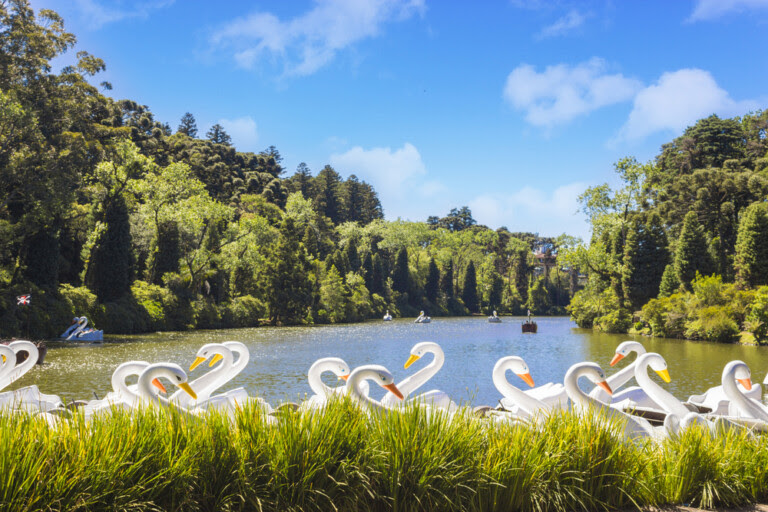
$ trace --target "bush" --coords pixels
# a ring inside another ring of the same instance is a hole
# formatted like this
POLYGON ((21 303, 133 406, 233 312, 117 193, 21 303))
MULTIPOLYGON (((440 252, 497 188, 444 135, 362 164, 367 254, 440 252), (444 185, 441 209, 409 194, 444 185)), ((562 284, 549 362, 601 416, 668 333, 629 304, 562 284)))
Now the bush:
POLYGON ((231 327, 255 327, 259 325, 261 318, 265 317, 266 313, 266 307, 262 302, 250 295, 243 296, 234 298, 231 303, 226 305, 223 313, 224 317, 223 320, 226 326, 231 327))
POLYGON ((711 306, 697 311, 697 318, 688 324, 685 333, 686 337, 690 339, 701 339, 710 341, 725 342, 731 342, 736 341, 740 331, 738 325, 730 316, 726 307, 720 306, 711 306))
POLYGON ((750 307, 750 309, 746 319, 748 324, 748 329, 754 336, 758 342, 765 341, 768 336, 768 286, 761 286, 755 293, 754 300, 750 307))
POLYGON ((605 315, 600 317, 595 320, 595 327, 597 330, 609 333, 626 333, 632 325, 632 317, 629 311, 624 308, 618 308, 605 315))

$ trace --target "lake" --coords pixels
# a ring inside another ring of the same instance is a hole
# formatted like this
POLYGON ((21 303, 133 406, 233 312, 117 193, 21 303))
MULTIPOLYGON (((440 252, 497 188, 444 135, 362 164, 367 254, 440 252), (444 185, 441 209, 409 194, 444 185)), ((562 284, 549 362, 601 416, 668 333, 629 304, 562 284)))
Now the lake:
MULTIPOLYGON (((526 360, 537 385, 552 381, 561 382, 567 369, 574 363, 587 360, 599 363, 609 374, 615 371, 608 366, 617 345, 628 338, 640 341, 648 351, 658 352, 667 360, 672 383, 663 385, 681 399, 719 384, 723 366, 730 360, 739 359, 751 366, 753 382, 761 383, 768 368, 768 347, 759 347, 606 334, 578 328, 566 317, 537 318, 538 334, 521 334, 521 318, 503 317, 503 324, 488 323, 484 317, 461 318, 437 318, 428 324, 414 324, 411 319, 328 326, 238 329, 156 333, 138 336, 110 337, 101 345, 50 343, 44 366, 38 365, 8 390, 36 383, 42 392, 58 394, 64 399, 92 399, 94 391, 100 398, 111 390, 110 377, 115 367, 128 360, 178 363, 186 370, 193 361, 198 348, 205 343, 235 340, 245 343, 251 352, 249 366, 224 389, 242 386, 252 395, 260 396, 273 404, 288 400, 294 401, 311 393, 306 377, 307 370, 316 359, 332 356, 344 358, 351 367, 366 364, 382 364, 394 374, 396 382, 429 363, 429 355, 406 370, 403 366, 413 345, 420 341, 435 341, 442 346, 446 356, 444 368, 421 390, 441 389, 457 401, 494 405, 501 396, 492 383, 491 373, 496 360, 507 355, 519 355, 526 360)), ((202 375, 208 367, 204 364, 190 374, 190 380, 202 375)), ((509 380, 523 388, 525 383, 509 372, 509 380)), ((373 393, 378 399, 385 391, 377 390, 373 393)), ((326 382, 338 385, 330 378, 326 382)))

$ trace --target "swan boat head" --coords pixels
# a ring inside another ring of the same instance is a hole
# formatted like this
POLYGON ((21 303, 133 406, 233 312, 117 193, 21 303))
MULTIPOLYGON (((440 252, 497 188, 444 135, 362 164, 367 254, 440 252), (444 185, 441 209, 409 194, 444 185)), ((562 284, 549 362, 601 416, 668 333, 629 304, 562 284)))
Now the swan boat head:
POLYGON ((651 353, 642 355, 644 362, 647 362, 648 366, 656 372, 661 378, 665 383, 670 383, 671 379, 666 362, 662 356, 656 353, 651 353))
MULTIPOLYGON (((189 384, 187 375, 179 365, 172 363, 156 363, 146 367, 139 379, 139 387, 142 388, 142 382, 148 377, 151 384, 157 386, 158 383, 162 386, 159 380, 160 377, 164 377, 171 381, 174 385, 189 394, 193 399, 197 399, 197 395, 189 384)), ((145 395, 151 395, 150 387, 144 384, 145 395)))
POLYGON ((628 340, 623 342, 618 345, 615 351, 615 354, 610 363, 610 366, 614 366, 623 359, 629 355, 633 352, 637 353, 639 355, 646 353, 646 351, 642 344, 638 342, 632 340, 628 340))
POLYGON ((412 347, 409 358, 404 365, 405 370, 408 368, 414 363, 428 353, 436 354, 444 354, 441 348, 436 342, 420 342, 412 347))
POLYGON ((225 358, 223 354, 224 350, 230 350, 223 345, 216 343, 210 343, 202 346, 197 352, 195 361, 190 366, 189 370, 192 371, 204 362, 210 359, 209 367, 213 367, 218 362, 225 358))
POLYGON ((502 374, 508 370, 510 370, 519 377, 531 387, 536 386, 531 375, 527 364, 524 359, 518 356, 507 356, 498 360, 494 367, 494 375, 498 372, 502 372, 502 374))
POLYGON ((732 375, 748 392, 752 387, 751 376, 751 372, 748 366, 744 362, 737 360, 728 363, 725 368, 723 374, 724 376, 728 374, 732 375))

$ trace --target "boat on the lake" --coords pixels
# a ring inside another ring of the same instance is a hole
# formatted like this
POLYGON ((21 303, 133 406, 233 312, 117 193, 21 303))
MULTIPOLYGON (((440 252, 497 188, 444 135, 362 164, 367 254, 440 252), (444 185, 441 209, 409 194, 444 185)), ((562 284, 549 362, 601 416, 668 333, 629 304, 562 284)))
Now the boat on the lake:
POLYGON ((488 317, 488 322, 493 323, 501 323, 502 321, 500 317, 498 317, 497 312, 494 310, 492 315, 488 317))
POLYGON ((63 332, 60 336, 60 339, 67 341, 100 342, 103 342, 103 330, 97 330, 93 328, 87 328, 88 320, 84 315, 80 317, 75 317, 68 329, 63 332))
POLYGON ((393 319, 393 318, 387 309, 386 313, 383 318, 384 321, 392 321, 393 319))
POLYGON ((522 333, 537 333, 537 325, 535 321, 530 320, 526 320, 522 325, 522 333))
POLYGON ((420 314, 413 323, 430 323, 431 321, 431 317, 425 315, 424 311, 420 311, 420 314))

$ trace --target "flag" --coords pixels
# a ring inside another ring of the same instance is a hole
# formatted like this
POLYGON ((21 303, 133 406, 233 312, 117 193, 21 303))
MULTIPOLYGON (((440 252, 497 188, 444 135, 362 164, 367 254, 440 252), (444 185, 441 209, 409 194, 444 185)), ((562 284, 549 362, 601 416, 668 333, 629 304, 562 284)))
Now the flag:
POLYGON ((31 300, 31 294, 28 294, 24 295, 18 296, 16 297, 17 301, 17 305, 29 305, 31 300))

